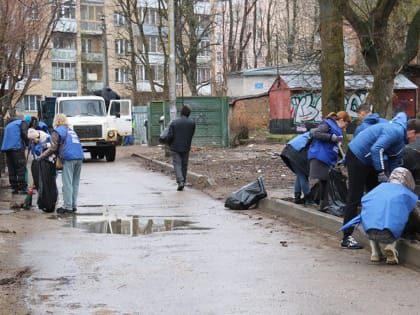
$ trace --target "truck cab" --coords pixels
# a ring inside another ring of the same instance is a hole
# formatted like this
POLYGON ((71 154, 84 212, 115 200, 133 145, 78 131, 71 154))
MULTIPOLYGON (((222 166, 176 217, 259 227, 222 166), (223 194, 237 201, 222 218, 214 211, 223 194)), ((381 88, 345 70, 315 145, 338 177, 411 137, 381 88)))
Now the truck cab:
POLYGON ((84 151, 90 153, 92 159, 100 159, 104 158, 109 162, 114 161, 116 156, 116 147, 119 135, 132 132, 131 117, 131 102, 128 100, 119 100, 111 105, 106 110, 105 101, 101 96, 76 96, 74 97, 57 97, 55 105, 55 114, 62 113, 66 115, 73 130, 78 134, 84 151))

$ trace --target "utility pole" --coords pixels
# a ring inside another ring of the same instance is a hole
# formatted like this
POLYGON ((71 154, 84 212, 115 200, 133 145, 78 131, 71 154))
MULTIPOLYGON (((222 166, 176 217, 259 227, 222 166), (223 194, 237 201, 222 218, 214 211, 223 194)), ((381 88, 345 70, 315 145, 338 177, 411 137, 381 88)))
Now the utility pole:
POLYGON ((168 13, 169 35, 169 93, 170 115, 170 120, 176 119, 176 74, 175 55, 176 51, 175 42, 175 33, 174 10, 174 0, 168 0, 168 13))
POLYGON ((109 86, 108 71, 108 58, 107 41, 106 26, 105 15, 101 15, 100 20, 101 18, 102 23, 101 27, 102 31, 103 51, 104 56, 103 63, 103 86, 104 88, 109 86))

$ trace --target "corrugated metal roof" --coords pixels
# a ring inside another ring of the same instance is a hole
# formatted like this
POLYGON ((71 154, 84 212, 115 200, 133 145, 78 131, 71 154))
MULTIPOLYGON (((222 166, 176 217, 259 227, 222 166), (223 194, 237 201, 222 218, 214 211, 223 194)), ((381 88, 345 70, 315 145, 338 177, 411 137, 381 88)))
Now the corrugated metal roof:
MULTIPOLYGON (((271 76, 275 77, 279 74, 282 79, 286 82, 290 89, 297 89, 320 90, 322 86, 321 78, 319 71, 311 70, 295 70, 284 67, 278 69, 274 67, 249 69, 229 74, 233 76, 271 76)), ((371 89, 374 79, 373 75, 367 75, 345 74, 345 89, 354 90, 366 89, 367 90, 371 89)), ((398 74, 394 80, 394 89, 416 89, 419 87, 402 74, 398 74)))

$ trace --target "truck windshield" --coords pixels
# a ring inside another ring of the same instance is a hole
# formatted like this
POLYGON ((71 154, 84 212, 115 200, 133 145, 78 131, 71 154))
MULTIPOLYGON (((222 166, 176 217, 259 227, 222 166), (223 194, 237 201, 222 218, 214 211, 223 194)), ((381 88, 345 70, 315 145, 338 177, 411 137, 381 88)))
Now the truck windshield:
POLYGON ((62 113, 69 117, 78 116, 105 116, 104 105, 102 101, 98 100, 66 100, 60 102, 59 107, 59 113, 62 113))

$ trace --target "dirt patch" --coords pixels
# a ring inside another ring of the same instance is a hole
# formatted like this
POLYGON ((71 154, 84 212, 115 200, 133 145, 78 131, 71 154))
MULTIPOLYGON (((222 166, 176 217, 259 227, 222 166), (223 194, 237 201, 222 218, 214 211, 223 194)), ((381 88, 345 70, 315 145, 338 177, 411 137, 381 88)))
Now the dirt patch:
MULTIPOLYGON (((201 189, 214 198, 220 200, 224 200, 234 191, 262 176, 265 187, 270 197, 275 198, 291 198, 293 194, 294 175, 281 159, 280 154, 283 148, 282 144, 269 142, 244 145, 232 148, 193 147, 190 153, 189 171, 208 177, 211 185, 201 189)), ((165 146, 129 146, 119 148, 118 156, 128 156, 131 154, 139 154, 154 160, 172 164, 171 157, 165 153, 165 146)), ((147 169, 154 171, 164 172, 173 177, 173 172, 164 171, 153 163, 142 162, 147 169)))

